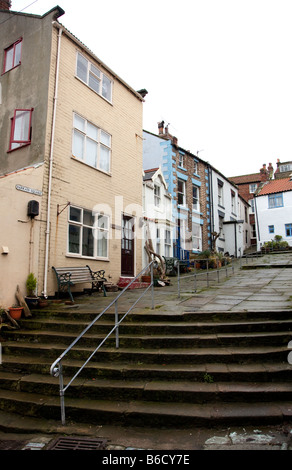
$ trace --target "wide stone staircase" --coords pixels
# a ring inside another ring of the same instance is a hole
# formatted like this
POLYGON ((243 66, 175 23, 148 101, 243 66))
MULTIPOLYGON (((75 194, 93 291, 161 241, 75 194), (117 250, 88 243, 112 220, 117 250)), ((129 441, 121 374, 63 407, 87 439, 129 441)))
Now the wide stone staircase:
MULTIPOLYGON (((264 424, 284 423, 291 422, 292 412, 292 367, 288 362, 288 343, 292 338, 292 310, 260 312, 191 312, 166 314, 144 309, 142 313, 133 313, 120 325, 120 348, 116 349, 114 335, 110 337, 68 389, 65 394, 66 422, 156 426, 200 426, 264 424)), ((50 366, 96 315, 89 311, 55 309, 33 311, 33 318, 19 320, 20 329, 2 331, 2 364, 0 368, 0 410, 26 416, 60 420, 60 404, 58 379, 50 375, 50 366)), ((113 326, 114 313, 109 311, 82 338, 63 361, 65 385, 113 326)))

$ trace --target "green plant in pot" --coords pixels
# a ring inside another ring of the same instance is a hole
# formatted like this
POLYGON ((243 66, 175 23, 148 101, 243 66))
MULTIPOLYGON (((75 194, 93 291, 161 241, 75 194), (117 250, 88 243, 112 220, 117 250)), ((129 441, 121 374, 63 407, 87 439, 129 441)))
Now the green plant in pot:
POLYGON ((37 285, 37 280, 33 273, 30 273, 27 278, 26 283, 27 295, 25 298, 25 300, 29 308, 37 307, 38 303, 38 298, 35 294, 35 290, 37 285))

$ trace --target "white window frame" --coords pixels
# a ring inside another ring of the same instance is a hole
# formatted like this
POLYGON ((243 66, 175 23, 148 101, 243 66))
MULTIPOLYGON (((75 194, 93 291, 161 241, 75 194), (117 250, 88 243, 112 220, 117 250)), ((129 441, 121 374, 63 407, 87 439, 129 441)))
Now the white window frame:
POLYGON ((280 165, 280 172, 283 172, 292 171, 292 164, 284 164, 280 165))
POLYGON ((193 192, 192 199, 193 205, 192 203, 192 208, 194 211, 198 211, 200 210, 199 195, 199 188, 195 185, 193 185, 193 192), (196 194, 194 196, 194 192, 195 190, 196 194))
POLYGON ((249 184, 249 192, 250 194, 254 194, 256 192, 258 185, 257 183, 253 183, 249 184))
POLYGON ((231 191, 231 212, 236 215, 237 211, 236 213, 236 195, 234 191, 232 189, 231 191))
POLYGON ((225 239, 224 228, 224 217, 223 217, 219 215, 218 223, 219 227, 219 233, 220 239, 225 239))
POLYGON ((198 251, 202 251, 202 228, 200 224, 193 222, 192 223, 192 250, 197 252, 198 251))
POLYGON ((157 227, 156 228, 156 252, 159 256, 160 255, 160 251, 161 247, 160 242, 161 241, 160 238, 160 231, 161 229, 157 227))
POLYGON ((177 192, 177 201, 178 205, 185 207, 186 205, 186 186, 185 181, 179 178, 178 177, 177 192), (182 185, 182 191, 179 191, 179 183, 183 184, 182 185), (178 202, 180 201, 180 197, 182 198, 182 202, 178 202))
POLYGON ((112 93, 113 83, 111 79, 98 68, 95 64, 91 62, 83 55, 77 50, 76 59, 76 77, 84 83, 91 89, 106 100, 112 104, 112 93), (82 60, 86 69, 84 75, 80 70, 78 65, 82 60))
POLYGON ((171 257, 171 230, 167 229, 165 229, 165 256, 167 257, 171 257))
POLYGON ((155 207, 161 207, 161 189, 160 185, 156 184, 154 184, 154 203, 155 207))
POLYGON ((72 156, 78 160, 90 166, 106 173, 110 173, 111 167, 111 135, 105 131, 78 114, 73 112, 73 122, 72 145, 72 156), (78 120, 83 123, 83 127, 77 123, 78 120), (103 153, 107 158, 102 157, 103 153), (97 154, 94 156, 94 151, 97 154))
POLYGON ((222 184, 220 180, 218 180, 218 205, 222 207, 224 207, 224 191, 223 182, 222 184))
POLYGON ((67 254, 70 256, 74 256, 83 258, 98 259, 109 259, 109 238, 110 216, 96 212, 76 206, 70 205, 68 209, 68 231, 67 254), (85 246, 83 242, 85 230, 89 230, 92 229, 92 255, 84 252, 85 246), (78 246, 76 250, 72 250, 70 246, 70 228, 73 227, 79 232, 78 237, 78 246), (71 208, 80 214, 79 220, 74 219, 71 214, 71 208), (85 218, 86 214, 92 216, 92 223, 86 223, 85 218), (105 253, 101 253, 104 247, 105 246, 105 253), (104 241, 106 241, 106 245, 103 245, 104 241))

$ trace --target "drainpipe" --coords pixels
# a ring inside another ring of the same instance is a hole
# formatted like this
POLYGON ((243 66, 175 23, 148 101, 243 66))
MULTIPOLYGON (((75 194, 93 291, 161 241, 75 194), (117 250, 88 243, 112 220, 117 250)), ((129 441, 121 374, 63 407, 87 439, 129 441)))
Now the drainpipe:
MULTIPOLYGON (((214 232, 214 213, 213 194, 213 185, 212 170, 210 164, 208 164, 208 174, 209 192, 210 212, 210 227, 211 233, 214 232)), ((213 245, 212 234, 211 237, 211 249, 212 251, 214 247, 215 248, 213 245)))
MULTIPOLYGON (((52 178, 53 158, 55 128, 56 114, 58 94, 59 68, 62 30, 59 26, 57 49, 57 61, 56 65, 55 86, 55 92, 53 102, 53 118, 52 123, 51 142, 50 146, 49 167, 48 195, 47 204, 47 222, 45 236, 45 256, 44 279, 44 283, 43 294, 46 299, 47 297, 47 276, 49 256, 50 227, 51 201, 52 178)), ((59 25, 55 22, 52 22, 53 25, 59 25)))
POLYGON ((254 197, 254 201, 255 215, 256 235, 257 246, 257 250, 258 252, 258 248, 261 249, 261 235, 260 230, 258 216, 257 203, 257 199, 258 198, 254 197), (259 244, 259 247, 258 246, 259 244))

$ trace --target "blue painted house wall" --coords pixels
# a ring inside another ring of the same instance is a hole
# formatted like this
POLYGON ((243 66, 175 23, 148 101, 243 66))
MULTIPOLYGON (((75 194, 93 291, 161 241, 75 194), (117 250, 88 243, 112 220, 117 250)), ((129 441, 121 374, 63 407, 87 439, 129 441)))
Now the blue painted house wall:
MULTIPOLYGON (((167 138, 144 131, 143 136, 143 169, 157 168, 161 168, 163 175, 168 186, 168 190, 172 197, 173 213, 173 219, 177 226, 177 232, 174 237, 177 241, 176 249, 180 249, 180 239, 178 227, 180 221, 184 221, 186 227, 190 228, 192 222, 200 225, 202 234, 202 250, 206 249, 211 247, 211 233, 210 222, 211 218, 210 209, 210 200, 208 174, 208 169, 204 167, 207 165, 193 155, 173 144, 171 138, 167 138), (177 205, 177 178, 196 186, 200 189, 200 211, 194 211, 191 204, 186 207, 177 205), (178 165, 179 154, 185 158, 189 158, 201 165, 200 175, 178 165), (206 198, 207 200, 207 213, 206 210, 206 198), (202 172, 202 165, 204 169, 202 172)), ((175 251, 173 255, 180 258, 185 254, 175 251)), ((195 252, 192 248, 190 251, 195 252)))

